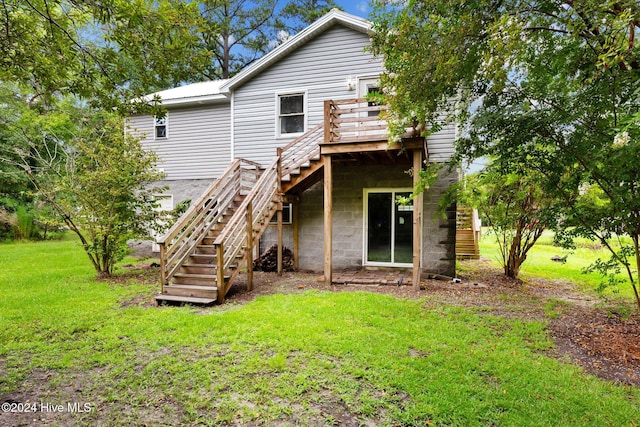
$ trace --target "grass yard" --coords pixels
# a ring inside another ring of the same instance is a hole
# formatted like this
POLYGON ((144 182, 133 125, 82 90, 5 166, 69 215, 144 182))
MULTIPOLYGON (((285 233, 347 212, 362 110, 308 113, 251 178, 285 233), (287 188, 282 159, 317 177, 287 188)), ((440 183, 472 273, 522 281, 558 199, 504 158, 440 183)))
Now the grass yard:
POLYGON ((85 255, 74 241, 0 245, 0 425, 260 425, 535 426, 634 426, 640 419, 640 388, 605 382, 568 363, 552 358, 553 346, 545 321, 503 317, 472 308, 433 302, 428 295, 420 299, 406 299, 370 292, 324 292, 315 290, 259 297, 253 302, 201 308, 149 306, 138 302, 150 300, 158 287, 133 280, 97 281, 85 255))
MULTIPOLYGON (((597 273, 584 274, 583 270, 599 258, 609 259, 609 252, 594 242, 583 239, 578 240, 577 248, 573 251, 568 251, 553 245, 553 233, 547 230, 527 255, 527 259, 522 266, 520 277, 524 279, 534 277, 538 277, 553 280, 565 280, 581 286, 587 292, 594 293, 602 281, 602 277, 597 273), (566 263, 562 263, 550 260, 554 255, 567 256, 566 263)), ((481 256, 497 263, 500 258, 499 248, 495 240, 495 235, 485 232, 481 240, 480 246, 481 256)), ((620 273, 619 277, 626 281, 618 287, 606 289, 602 294, 603 297, 612 296, 621 296, 630 301, 635 302, 633 291, 625 275, 620 273)))

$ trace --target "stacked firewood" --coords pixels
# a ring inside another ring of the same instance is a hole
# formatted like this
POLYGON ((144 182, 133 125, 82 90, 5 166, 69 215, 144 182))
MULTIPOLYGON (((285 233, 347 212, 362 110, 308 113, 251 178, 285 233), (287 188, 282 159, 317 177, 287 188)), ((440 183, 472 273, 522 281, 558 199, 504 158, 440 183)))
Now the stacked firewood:
MULTIPOLYGON (((277 271, 277 245, 273 245, 258 258, 253 261, 253 267, 254 271, 275 272, 277 271)), ((288 272, 294 271, 294 265, 293 254, 291 250, 285 247, 283 249, 283 271, 288 272)))

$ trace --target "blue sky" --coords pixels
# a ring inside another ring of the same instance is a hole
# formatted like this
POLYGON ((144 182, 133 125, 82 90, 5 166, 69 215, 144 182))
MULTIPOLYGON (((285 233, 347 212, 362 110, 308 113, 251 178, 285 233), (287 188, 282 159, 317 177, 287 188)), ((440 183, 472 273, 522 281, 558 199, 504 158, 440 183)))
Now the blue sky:
POLYGON ((368 18, 371 11, 368 0, 335 0, 335 3, 342 7, 344 11, 361 17, 368 18))

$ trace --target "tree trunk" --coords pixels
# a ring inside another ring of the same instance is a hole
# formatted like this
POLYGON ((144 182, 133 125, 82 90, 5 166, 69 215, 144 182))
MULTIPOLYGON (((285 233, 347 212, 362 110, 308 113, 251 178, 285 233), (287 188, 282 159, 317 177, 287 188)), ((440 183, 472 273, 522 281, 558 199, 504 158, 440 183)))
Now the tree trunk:
POLYGON ((640 248, 639 237, 637 234, 633 236, 634 248, 634 253, 636 261, 636 279, 631 281, 631 285, 633 289, 635 297, 638 310, 640 311, 640 296, 638 291, 638 287, 636 283, 637 280, 640 279, 640 248))

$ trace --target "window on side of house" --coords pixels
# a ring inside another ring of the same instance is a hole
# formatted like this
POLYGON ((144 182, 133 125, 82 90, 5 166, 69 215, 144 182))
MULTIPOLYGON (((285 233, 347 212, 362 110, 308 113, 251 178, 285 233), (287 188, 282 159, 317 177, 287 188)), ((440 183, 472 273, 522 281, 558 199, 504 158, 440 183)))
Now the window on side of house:
MULTIPOLYGON (((377 84, 375 85, 369 85, 367 88, 367 94, 375 93, 379 93, 380 92, 380 88, 377 84)), ((368 114, 369 117, 378 117, 380 112, 381 111, 369 111, 368 114)), ((376 106, 378 105, 378 103, 371 101, 367 103, 369 107, 376 106)))
MULTIPOLYGON (((292 224, 292 210, 293 208, 291 203, 284 203, 283 206, 283 224, 292 224)), ((277 214, 274 214, 270 221, 270 224, 277 224, 277 214)))
POLYGON ((156 139, 167 138, 168 132, 167 133, 168 127, 168 116, 163 117, 154 117, 154 135, 156 139))
POLYGON ((301 134, 305 131, 305 93, 294 93, 292 94, 282 94, 278 95, 278 136, 290 136, 301 134))

